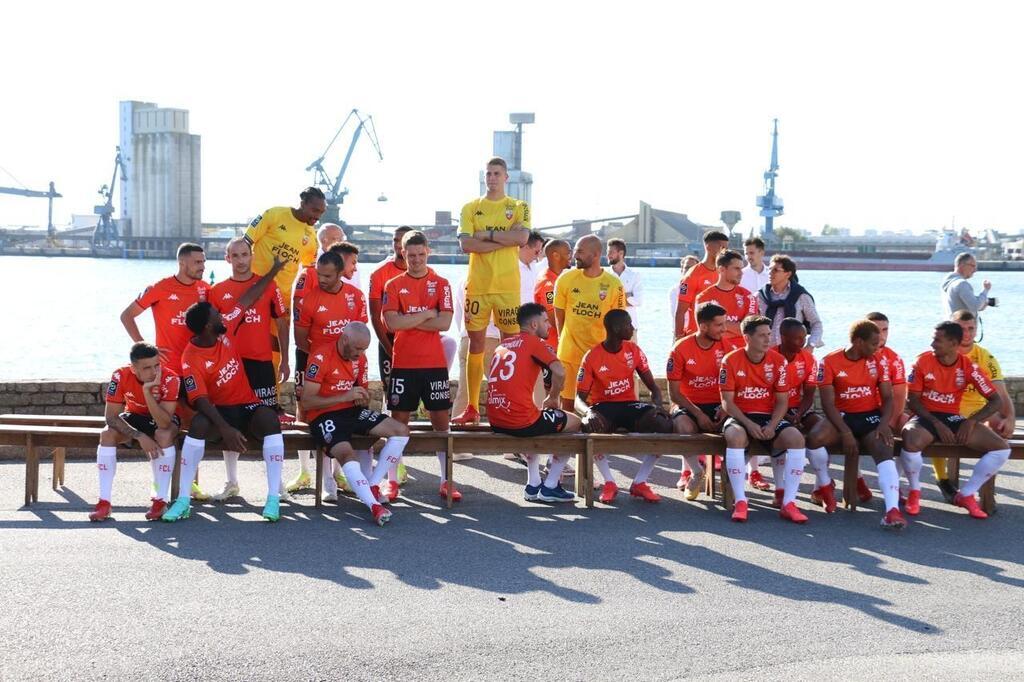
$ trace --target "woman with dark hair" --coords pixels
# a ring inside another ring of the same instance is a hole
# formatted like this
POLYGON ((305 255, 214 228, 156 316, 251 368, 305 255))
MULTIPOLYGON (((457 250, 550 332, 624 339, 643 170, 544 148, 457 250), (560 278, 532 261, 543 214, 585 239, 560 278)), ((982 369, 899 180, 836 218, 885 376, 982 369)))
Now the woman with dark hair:
POLYGON ((780 328, 783 318, 795 318, 801 321, 808 329, 807 348, 812 349, 823 346, 822 336, 823 332, 821 319, 817 312, 813 297, 798 281, 796 262, 787 255, 777 254, 771 257, 769 272, 769 283, 758 292, 758 305, 760 313, 772 320, 771 341, 773 346, 780 344, 780 328))

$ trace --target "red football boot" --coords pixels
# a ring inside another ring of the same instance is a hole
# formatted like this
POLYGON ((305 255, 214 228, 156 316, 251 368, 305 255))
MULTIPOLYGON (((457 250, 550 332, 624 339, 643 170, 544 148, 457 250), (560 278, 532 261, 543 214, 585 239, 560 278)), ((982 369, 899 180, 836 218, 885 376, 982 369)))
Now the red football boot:
POLYGON ((774 492, 774 496, 773 507, 780 509, 782 508, 782 501, 784 494, 784 488, 776 488, 774 492))
POLYGON ((400 489, 398 481, 390 481, 385 482, 382 492, 386 497, 389 503, 395 501, 399 495, 400 489))
POLYGON ((166 503, 163 499, 157 498, 152 501, 150 509, 146 512, 145 517, 148 521, 156 521, 160 520, 167 507, 166 503))
POLYGON ((831 480, 828 485, 823 486, 813 491, 811 497, 812 501, 824 507, 825 512, 830 514, 835 512, 837 506, 837 502, 835 496, 835 482, 831 480))
POLYGON ((766 491, 771 489, 771 484, 766 480, 764 478, 760 472, 755 469, 749 474, 749 482, 752 487, 758 490, 766 491))
POLYGON ((681 473, 679 478, 676 484, 676 488, 680 490, 685 490, 689 483, 692 477, 692 472, 686 467, 681 473))
POLYGON ((618 487, 613 481, 609 481, 603 484, 601 492, 598 499, 602 504, 611 504, 614 500, 618 492, 618 487))
POLYGON ((654 492, 646 482, 635 483, 630 486, 629 493, 632 497, 638 497, 650 503, 654 503, 659 502, 661 498, 658 494, 654 492))
POLYGON ((919 490, 911 490, 905 500, 904 509, 908 515, 915 516, 920 513, 920 501, 921 495, 919 490))
POLYGON ((780 517, 798 524, 802 524, 808 521, 808 517, 799 510, 794 501, 784 505, 780 511, 780 517))
POLYGON ((872 492, 868 487, 863 477, 858 477, 857 482, 857 492, 860 504, 865 504, 870 502, 873 496, 872 492))
POLYGON ((476 425, 480 423, 481 419, 481 415, 477 409, 471 405, 469 405, 462 414, 450 420, 451 425, 458 426, 476 425))
POLYGON ((92 522, 99 522, 107 519, 111 513, 111 506, 109 501, 100 499, 95 506, 93 511, 89 515, 89 520, 92 522))
POLYGON ((899 509, 894 507, 887 512, 881 522, 882 528, 900 530, 906 527, 907 523, 905 519, 900 512, 899 509))
POLYGON ((375 504, 371 509, 371 511, 374 521, 378 526, 382 526, 391 520, 392 512, 379 504, 375 504))
POLYGON ((732 522, 740 522, 742 523, 747 521, 748 511, 748 502, 745 500, 740 500, 735 503, 731 518, 732 522))
POLYGON ((971 517, 978 519, 984 519, 988 518, 988 514, 981 509, 974 495, 965 495, 958 493, 954 499, 954 505, 962 507, 966 509, 971 517))
MULTIPOLYGON (((451 484, 451 495, 453 503, 462 500, 462 493, 456 489, 455 485, 451 484)), ((447 499, 449 482, 445 482, 440 485, 439 492, 440 497, 447 499)))

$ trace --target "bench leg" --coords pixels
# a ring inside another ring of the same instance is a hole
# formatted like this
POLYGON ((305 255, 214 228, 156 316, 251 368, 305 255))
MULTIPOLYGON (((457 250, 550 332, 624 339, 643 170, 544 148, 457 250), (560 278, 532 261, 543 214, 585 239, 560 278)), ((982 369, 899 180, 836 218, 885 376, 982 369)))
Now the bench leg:
POLYGON ((844 456, 844 473, 842 494, 845 508, 855 512, 859 500, 857 490, 857 481, 859 474, 859 457, 844 456))
MULTIPOLYGON (((722 493, 722 498, 723 504, 726 510, 731 510, 735 503, 734 497, 730 481, 728 475, 728 469, 723 455, 721 467, 719 471, 720 481, 720 486, 722 493)), ((710 464, 712 472, 714 472, 714 456, 707 456, 707 461, 710 464)))
POLYGON ((52 480, 52 489, 55 491, 64 484, 64 467, 66 451, 65 447, 59 447, 54 449, 52 467, 53 467, 52 480))
MULTIPOLYGON (((716 481, 713 463, 713 455, 711 458, 712 463, 711 467, 705 466, 704 471, 704 494, 713 501, 716 495, 716 481)), ((708 462, 708 457, 705 457, 705 462, 708 462)))
POLYGON ((584 496, 585 506, 591 509, 594 505, 594 478, 593 469, 594 463, 593 446, 589 439, 585 445, 584 452, 582 455, 582 462, 578 462, 578 472, 583 472, 584 496))
POLYGON ((38 499, 38 495, 37 490, 34 486, 34 479, 33 474, 38 474, 38 455, 35 447, 33 443, 32 436, 28 435, 26 439, 26 460, 25 483, 25 507, 30 506, 33 501, 38 499))
POLYGON ((980 503, 981 509, 990 515, 996 514, 996 499, 995 486, 996 476, 992 476, 987 482, 982 485, 979 491, 980 503))
POLYGON ((453 505, 453 493, 455 485, 453 479, 453 466, 454 462, 453 455, 453 436, 448 436, 446 443, 445 472, 446 478, 448 485, 446 489, 446 498, 447 508, 451 509, 453 505))
MULTIPOLYGON (((315 497, 315 508, 322 508, 323 467, 324 454, 320 449, 314 450, 315 464, 315 481, 314 485, 315 497)), ((333 469, 333 461, 331 465, 333 469)))
POLYGON ((949 458, 947 461, 947 476, 953 486, 959 489, 960 483, 960 458, 949 458))
POLYGON ((179 481, 181 469, 181 447, 179 446, 175 448, 176 452, 174 460, 171 482, 171 501, 176 501, 180 493, 179 481))

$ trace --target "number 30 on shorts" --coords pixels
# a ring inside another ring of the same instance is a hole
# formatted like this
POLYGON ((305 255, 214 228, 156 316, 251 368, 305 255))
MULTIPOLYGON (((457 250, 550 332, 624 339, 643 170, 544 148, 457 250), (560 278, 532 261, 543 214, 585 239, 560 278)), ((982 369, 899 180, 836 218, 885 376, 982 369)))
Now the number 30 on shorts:
POLYGON ((490 369, 488 374, 492 377, 496 376, 504 381, 508 381, 514 375, 517 356, 516 352, 507 350, 503 356, 495 355, 493 356, 490 369))

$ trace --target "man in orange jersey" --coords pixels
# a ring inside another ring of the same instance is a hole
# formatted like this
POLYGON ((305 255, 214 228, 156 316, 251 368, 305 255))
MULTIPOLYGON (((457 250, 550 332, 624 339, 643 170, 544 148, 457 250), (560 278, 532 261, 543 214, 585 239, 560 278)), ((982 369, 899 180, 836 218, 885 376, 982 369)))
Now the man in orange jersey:
MULTIPOLYGON (((495 352, 488 375, 488 395, 487 400, 488 420, 493 431, 519 437, 533 437, 558 433, 574 433, 580 431, 581 423, 577 416, 558 409, 559 397, 565 378, 565 367, 560 363, 548 341, 552 328, 544 305, 537 303, 525 303, 519 309, 517 316, 520 332, 504 339, 495 352), (548 370, 551 380, 542 409, 538 409, 532 394, 541 369, 548 370)), ((576 496, 560 487, 560 478, 566 462, 566 456, 552 456, 547 476, 542 480, 540 472, 540 455, 526 454, 528 478, 523 497, 528 501, 573 502, 576 496)))
POLYGON ((133 344, 129 355, 130 365, 121 367, 113 373, 105 395, 105 427, 101 432, 97 455, 97 467, 99 476, 100 498, 89 518, 93 522, 105 520, 111 513, 111 492, 117 464, 116 446, 137 441, 152 463, 155 493, 150 509, 144 517, 151 522, 160 519, 170 498, 170 487, 175 455, 175 440, 180 424, 175 412, 180 389, 180 378, 176 373, 162 367, 157 347, 144 342, 133 344))
MULTIPOLYGON (((272 357, 272 322, 276 329, 281 351, 280 381, 288 380, 289 318, 284 300, 275 282, 271 282, 253 306, 245 310, 235 338, 237 349, 250 385, 262 404, 280 412, 277 389, 278 378, 275 373, 272 357)), ((215 285, 210 293, 210 300, 222 314, 227 314, 236 307, 238 301, 257 279, 251 268, 252 250, 248 242, 240 237, 228 242, 224 257, 232 266, 232 276, 215 285)), ((224 489, 213 496, 214 500, 223 501, 240 494, 237 470, 239 453, 225 450, 223 454, 227 477, 224 489)))
POLYGON ((378 485, 392 465, 397 464, 409 439, 409 429, 405 424, 369 408, 368 367, 365 352, 371 340, 369 329, 364 322, 352 321, 343 330, 335 342, 318 346, 310 355, 302 401, 314 443, 342 463, 342 469, 351 488, 357 497, 370 511, 375 523, 382 525, 391 520, 391 512, 383 506, 388 502, 387 496, 381 494, 378 485), (368 435, 388 438, 374 467, 367 456, 363 461, 351 445, 352 435, 368 435))
POLYGON ((685 273, 679 287, 678 304, 676 309, 674 326, 676 339, 696 331, 696 325, 694 305, 697 295, 717 282, 718 276, 716 266, 717 256, 728 247, 729 237, 720 231, 709 231, 703 237, 705 252, 704 259, 685 273))
POLYGON ((194 335, 182 355, 182 382, 189 402, 197 412, 192 421, 182 447, 179 497, 162 516, 164 521, 176 521, 190 516, 191 507, 187 486, 193 479, 204 454, 206 440, 222 441, 226 449, 240 453, 246 450, 246 434, 261 440, 267 476, 267 500, 261 515, 271 523, 280 519, 279 494, 284 454, 284 444, 279 421, 275 412, 260 402, 249 383, 236 344, 239 328, 244 324, 245 312, 258 301, 284 264, 276 258, 269 272, 252 284, 238 300, 235 308, 223 316, 210 302, 195 303, 185 312, 186 325, 194 335))
MULTIPOLYGON (((672 408, 673 429, 678 434, 720 433, 726 415, 722 409, 718 380, 721 363, 726 354, 737 346, 724 338, 726 310, 715 303, 703 303, 696 308, 698 331, 677 340, 671 349, 667 363, 666 375, 672 408)), ((704 486, 705 473, 697 455, 686 455, 677 487, 685 491, 686 500, 696 500, 704 486)))
POLYGON ((819 362, 818 380, 821 403, 826 419, 819 421, 807 435, 808 456, 816 478, 812 500, 822 505, 829 514, 836 509, 835 485, 829 474, 827 448, 840 445, 846 457, 860 457, 862 450, 874 459, 886 510, 880 525, 886 528, 901 529, 907 524, 899 509, 899 476, 893 458, 893 436, 890 426, 894 405, 888 365, 883 365, 878 354, 880 333, 875 323, 868 320, 860 320, 851 325, 848 346, 830 352, 819 362))
POLYGON ((738 284, 742 278, 743 258, 741 254, 732 250, 724 250, 716 258, 718 277, 715 284, 698 293, 695 300, 694 309, 704 303, 713 303, 726 310, 726 322, 725 337, 740 345, 744 342, 739 323, 748 316, 756 314, 757 310, 756 296, 738 284))
MULTIPOLYGON (((589 433, 613 433, 620 428, 630 432, 653 433, 672 433, 672 421, 665 409, 661 392, 652 375, 646 356, 638 346, 630 341, 634 332, 628 312, 623 307, 608 311, 604 318, 605 340, 595 346, 583 356, 577 379, 577 411, 587 414, 583 421, 583 430, 589 433), (639 376, 651 394, 651 403, 639 402, 636 388, 635 375, 639 376)), ((647 481, 659 454, 645 455, 629 489, 630 495, 653 503, 660 501, 660 496, 651 489, 647 481)), ((594 460, 605 481, 598 500, 610 505, 619 491, 605 455, 597 455, 594 460)))
MULTIPOLYGON (((442 333, 450 328, 453 310, 453 294, 449 282, 428 267, 429 243, 423 232, 411 231, 404 234, 401 247, 407 266, 407 271, 389 280, 385 286, 381 304, 385 327, 394 334, 393 355, 387 402, 393 417, 404 424, 408 424, 411 415, 422 403, 427 411, 434 431, 448 432, 450 411, 452 405, 447 362, 442 342, 442 333)), ((446 478, 446 451, 437 451, 440 470, 440 496, 446 498, 450 495, 457 502, 462 496, 446 478)), ((398 495, 398 481, 388 480, 386 494, 392 502, 398 495)))
MULTIPOLYGON (((545 244, 544 251, 547 264, 547 269, 536 281, 534 292, 534 302, 544 307, 549 323, 549 335, 542 340, 554 349, 558 348, 558 335, 554 304, 556 281, 560 275, 568 266, 570 261, 571 249, 569 243, 562 239, 552 239, 545 244)), ((545 388, 551 386, 545 374, 545 388)))
POLYGON ((808 518, 796 507, 795 500, 805 463, 804 436, 784 418, 788 408, 789 386, 785 358, 771 348, 771 320, 761 316, 750 316, 741 323, 745 345, 727 354, 723 360, 719 378, 723 407, 728 417, 722 430, 726 443, 725 464, 735 501, 731 520, 745 523, 748 515, 748 504, 745 491, 746 450, 752 441, 762 444, 771 455, 776 481, 784 481, 780 512, 781 518, 803 524, 808 518))
POLYGON ((907 514, 919 514, 921 455, 921 451, 937 440, 946 444, 957 444, 985 454, 976 463, 971 477, 954 498, 954 504, 965 508, 973 518, 985 519, 987 515, 979 506, 975 496, 980 487, 996 474, 1010 456, 1009 444, 984 423, 1000 409, 1000 397, 985 373, 966 356, 959 353, 964 331, 956 321, 945 321, 935 327, 931 350, 918 356, 910 373, 908 403, 913 416, 902 430, 903 448, 900 455, 910 488, 906 506, 907 514), (987 400, 982 407, 969 416, 963 417, 958 410, 969 385, 987 400))
POLYGON ((370 323, 378 341, 378 369, 383 391, 384 409, 387 409, 387 398, 389 394, 389 382, 392 364, 394 336, 384 323, 382 315, 382 303, 385 285, 392 279, 406 272, 407 266, 402 249, 402 238, 413 229, 407 226, 400 226, 393 232, 393 255, 380 263, 370 276, 368 299, 370 323))

